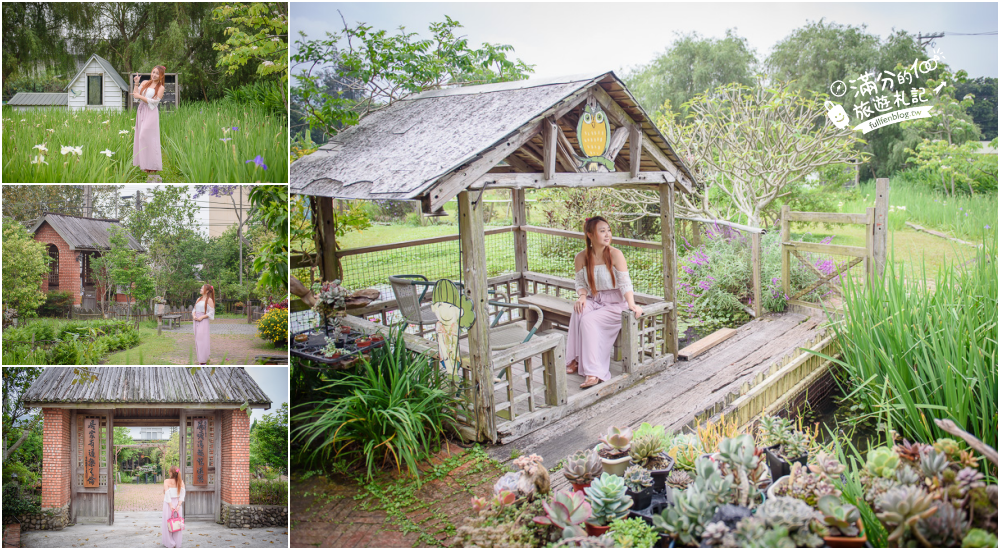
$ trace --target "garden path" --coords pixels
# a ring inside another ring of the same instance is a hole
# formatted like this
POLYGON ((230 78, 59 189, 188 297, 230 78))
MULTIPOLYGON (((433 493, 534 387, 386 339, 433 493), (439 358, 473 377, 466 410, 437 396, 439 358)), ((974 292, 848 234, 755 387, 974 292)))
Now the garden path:
MULTIPOLYGON (((220 364, 224 357, 227 364, 254 364, 254 358, 259 355, 283 355, 287 357, 287 351, 282 349, 274 349, 272 345, 257 337, 257 324, 249 324, 243 319, 218 319, 210 323, 211 339, 211 347, 210 364, 220 364)), ((174 349, 160 360, 174 364, 188 364, 194 348, 193 324, 188 323, 176 330, 164 330, 163 334, 173 338, 175 342, 174 349)))
POLYGON ((151 483, 147 484, 135 483, 121 483, 115 486, 115 512, 152 511, 162 510, 163 498, 163 483, 151 483))
MULTIPOLYGON (((678 431, 694 419, 695 414, 723 399, 732 391, 817 334, 822 329, 820 316, 786 313, 767 315, 740 328, 735 336, 694 360, 678 362, 626 391, 617 394, 511 442, 488 449, 488 453, 497 460, 507 462, 512 455, 533 453, 542 456, 546 467, 551 468, 559 461, 578 450, 595 445, 611 425, 637 427, 644 422, 663 425, 669 430, 678 431)), ((554 491, 568 485, 563 475, 553 475, 552 482, 554 491)))

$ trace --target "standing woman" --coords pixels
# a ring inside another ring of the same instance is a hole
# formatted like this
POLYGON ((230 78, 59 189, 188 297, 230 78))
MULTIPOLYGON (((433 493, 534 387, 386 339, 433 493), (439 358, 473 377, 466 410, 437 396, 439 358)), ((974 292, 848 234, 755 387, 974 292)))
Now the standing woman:
POLYGON ((192 315, 194 323, 194 331, 195 353, 198 364, 204 365, 208 362, 210 355, 210 326, 208 319, 214 320, 214 287, 206 283, 201 289, 201 296, 196 303, 192 315))
POLYGON ((177 512, 178 516, 183 518, 183 511, 182 507, 185 497, 185 490, 183 481, 181 477, 179 468, 175 466, 170 468, 170 475, 164 482, 163 518, 162 523, 162 542, 165 548, 180 548, 182 543, 182 535, 183 531, 170 532, 168 525, 168 520, 172 517, 174 512, 177 512))
POLYGON ((132 96, 139 101, 136 107, 136 122, 134 134, 133 164, 152 176, 156 172, 162 169, 158 105, 164 94, 164 79, 165 67, 161 65, 155 67, 151 74, 150 79, 139 85, 139 76, 135 75, 132 96))
POLYGON ((567 374, 578 373, 586 377, 580 388, 588 388, 610 378, 610 362, 612 349, 621 327, 621 313, 626 310, 633 311, 637 319, 642 313, 641 307, 635 304, 632 285, 623 252, 611 246, 612 235, 609 224, 602 216, 588 217, 584 225, 586 249, 575 256, 576 286, 578 296, 570 321, 567 343, 567 374))

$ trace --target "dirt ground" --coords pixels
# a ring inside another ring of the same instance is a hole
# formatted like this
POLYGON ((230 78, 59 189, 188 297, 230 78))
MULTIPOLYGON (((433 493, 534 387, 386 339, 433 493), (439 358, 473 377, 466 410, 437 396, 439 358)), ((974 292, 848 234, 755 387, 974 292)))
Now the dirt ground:
MULTIPOLYGON (((257 336, 256 325, 248 325, 244 320, 230 319, 212 320, 211 349, 209 364, 221 364, 224 359, 226 364, 256 364, 255 358, 260 355, 288 357, 287 350, 274 347, 257 336)), ((194 337, 192 325, 187 324, 177 331, 163 331, 163 335, 167 335, 175 340, 174 350, 161 358, 172 364, 194 364, 194 337)))

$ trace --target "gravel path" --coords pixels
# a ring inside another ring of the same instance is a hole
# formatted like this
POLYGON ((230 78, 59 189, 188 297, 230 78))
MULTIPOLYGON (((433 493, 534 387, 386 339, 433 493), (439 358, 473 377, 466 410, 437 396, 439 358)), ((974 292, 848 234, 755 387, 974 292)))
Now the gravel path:
POLYGON ((163 488, 162 483, 152 483, 148 484, 118 484, 115 489, 115 512, 136 511, 153 511, 162 510, 163 496, 163 488))

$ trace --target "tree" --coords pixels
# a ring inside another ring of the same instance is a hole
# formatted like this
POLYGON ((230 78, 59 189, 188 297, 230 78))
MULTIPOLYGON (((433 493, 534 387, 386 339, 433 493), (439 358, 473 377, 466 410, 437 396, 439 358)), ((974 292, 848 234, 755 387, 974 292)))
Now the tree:
POLYGON ((172 239, 161 239, 148 247, 150 266, 155 280, 156 294, 177 300, 185 300, 197 292, 201 285, 198 280, 200 274, 197 266, 204 265, 207 241, 201 234, 190 229, 183 229, 172 239))
MULTIPOLYGON (((3 460, 5 461, 23 444, 30 433, 43 420, 39 410, 33 410, 24 406, 22 399, 23 395, 43 371, 41 367, 13 367, 3 367, 2 374, 2 386, 3 460)), ((8 241, 4 238, 4 245, 8 241)))
POLYGON ((5 307, 17 311, 19 318, 35 317, 37 308, 45 302, 45 295, 40 289, 41 283, 50 270, 49 264, 50 260, 46 244, 34 240, 23 225, 15 221, 3 219, 3 242, 2 299, 5 307))
POLYGON ((113 225, 109 230, 110 234, 111 249, 102 256, 102 262, 106 263, 111 282, 119 287, 120 291, 126 295, 128 306, 128 315, 130 320, 133 302, 138 303, 146 302, 154 296, 155 288, 151 270, 148 264, 148 260, 144 254, 138 254, 129 245, 128 236, 124 229, 113 225))
MULTIPOLYGON (((680 154, 696 172, 699 185, 691 196, 677 194, 677 210, 681 215, 731 219, 737 214, 748 226, 761 227, 763 213, 774 200, 789 196, 788 187, 823 166, 850 162, 855 156, 854 145, 859 141, 851 128, 839 129, 827 119, 821 96, 796 90, 781 82, 767 86, 759 82, 754 88, 733 84, 718 87, 712 92, 697 96, 687 104, 690 113, 684 122, 676 123, 670 113, 658 116, 657 123, 680 154)), ((648 192, 613 189, 613 195, 627 202, 646 205, 650 216, 658 212, 659 196, 648 192)))
MULTIPOLYGON (((2 192, 4 217, 26 222, 40 218, 46 212, 60 213, 77 216, 86 216, 83 185, 5 185, 2 192)), ((114 203, 122 186, 108 185, 91 185, 93 210, 89 217, 102 218, 111 218, 115 216, 114 203)))
POLYGON ((258 292, 273 294, 287 294, 288 278, 288 195, 286 186, 270 185, 259 185, 251 189, 250 196, 252 207, 250 218, 272 233, 274 237, 257 243, 254 253, 253 270, 261 274, 257 283, 258 292))
POLYGON ((673 106, 681 106, 696 95, 726 84, 737 83, 752 86, 758 62, 755 51, 744 38, 737 35, 735 29, 728 29, 724 39, 704 38, 693 32, 686 35, 675 33, 675 38, 670 47, 651 62, 632 71, 625 78, 628 88, 648 113, 661 112, 668 99, 673 106))
POLYGON ((446 16, 444 22, 430 24, 431 39, 419 39, 416 33, 407 33, 402 26, 394 36, 383 30, 375 30, 362 23, 353 28, 346 26, 341 33, 328 33, 325 40, 305 40, 305 34, 296 42, 297 52, 291 55, 291 59, 300 70, 296 75, 299 114, 312 128, 319 127, 329 136, 336 135, 342 128, 356 124, 370 114, 420 91, 467 84, 480 84, 524 79, 533 69, 518 59, 512 62, 506 55, 514 49, 508 45, 483 43, 479 49, 471 49, 467 39, 453 34, 462 24, 446 16), (330 76, 326 69, 337 70, 335 83, 331 86, 330 76))
POLYGON ((998 118, 997 101, 998 91, 997 78, 985 77, 973 78, 957 84, 954 98, 964 98, 968 95, 972 95, 976 101, 967 111, 982 133, 982 139, 988 141, 992 140, 998 136, 998 118))
POLYGON ((169 475, 169 469, 173 466, 180 467, 179 444, 180 432, 171 435, 170 439, 164 448, 162 456, 158 456, 160 471, 165 477, 169 475))
POLYGON ((288 403, 284 403, 274 414, 267 414, 259 421, 255 421, 250 431, 250 463, 251 471, 258 471, 265 466, 269 466, 283 473, 287 473, 288 465, 288 403))
MULTIPOLYGON (((129 432, 128 427, 114 427, 113 434, 113 442, 115 446, 122 445, 130 445, 135 443, 129 432)), ((133 448, 124 448, 114 454, 116 457, 115 466, 120 469, 122 462, 128 461, 140 453, 139 449, 133 448)))
POLYGON ((158 242, 175 240, 181 232, 191 229, 195 224, 195 216, 199 209, 194 200, 188 198, 186 186, 162 186, 157 186, 142 196, 146 198, 142 202, 139 209, 133 204, 129 204, 124 207, 121 217, 122 224, 136 240, 146 247, 158 242))
MULTIPOLYGON (((217 21, 231 22, 233 26, 226 27, 225 32, 229 39, 223 44, 214 44, 213 48, 221 52, 218 61, 218 66, 224 68, 228 74, 234 74, 238 68, 252 62, 258 76, 263 77, 274 74, 279 78, 283 89, 287 89, 288 79, 288 2, 255 2, 247 3, 237 2, 232 4, 224 4, 213 9, 213 18, 217 21)), ((287 109, 287 103, 283 92, 282 101, 287 109)))

